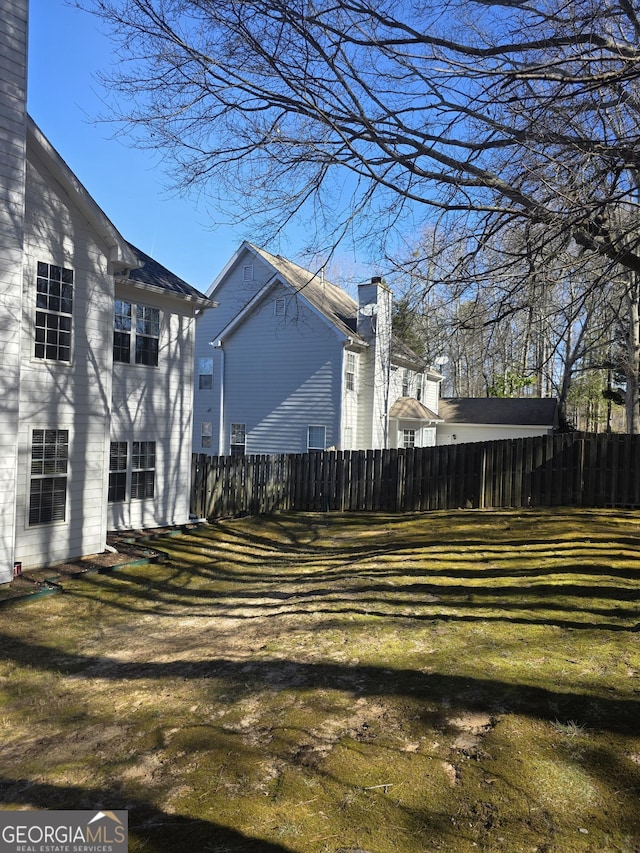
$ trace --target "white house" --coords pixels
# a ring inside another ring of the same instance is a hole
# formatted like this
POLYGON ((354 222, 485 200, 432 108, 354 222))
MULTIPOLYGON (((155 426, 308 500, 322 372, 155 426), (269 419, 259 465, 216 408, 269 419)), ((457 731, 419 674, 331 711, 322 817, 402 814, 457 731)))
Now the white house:
POLYGON ((510 438, 522 438, 550 434, 558 429, 558 406, 555 398, 450 398, 440 400, 440 413, 444 421, 437 426, 437 445, 496 440, 510 438))
POLYGON ((217 455, 238 454, 297 453, 312 450, 426 446, 435 444, 440 374, 427 368, 417 355, 394 338, 391 331, 392 293, 378 278, 360 286, 358 302, 323 277, 245 242, 228 262, 207 293, 219 307, 198 317, 196 337, 196 368, 193 452, 217 455))
POLYGON ((0 346, 3 358, 0 379, 0 582, 10 581, 17 563, 26 569, 104 550, 107 530, 184 523, 188 518, 195 312, 212 304, 206 297, 126 242, 26 113, 27 0, 0 0, 0 135, 0 346))

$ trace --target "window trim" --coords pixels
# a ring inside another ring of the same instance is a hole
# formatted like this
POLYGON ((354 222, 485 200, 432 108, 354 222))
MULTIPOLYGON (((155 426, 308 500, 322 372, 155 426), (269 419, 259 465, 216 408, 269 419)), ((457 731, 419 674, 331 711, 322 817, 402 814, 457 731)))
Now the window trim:
POLYGON ((28 484, 27 527, 66 523, 69 473, 70 446, 69 429, 32 428, 30 436, 30 463, 28 484), (43 488, 45 484, 51 485, 50 504, 51 518, 41 518, 46 507, 46 500, 43 488), (56 517, 56 488, 59 496, 62 489, 62 497, 61 516, 59 513, 60 507, 58 504, 58 517, 56 517), (40 445, 43 451, 36 456, 34 451, 40 445), (42 435, 42 441, 36 441, 36 435, 42 435), (36 494, 35 485, 39 485, 39 494, 36 494), (38 507, 34 504, 38 498, 38 507), (33 470, 39 466, 41 470, 33 470), (63 447, 63 452, 58 451, 63 447), (37 520, 33 517, 37 514, 37 520))
POLYGON ((402 428, 402 447, 405 449, 412 449, 416 447, 416 436, 417 430, 414 428, 402 428), (409 443, 406 442, 409 438, 409 443))
POLYGON ((401 396, 407 398, 412 396, 412 371, 408 368, 403 368, 401 396))
POLYGON ((198 359, 198 390, 208 391, 213 390, 213 378, 214 366, 212 357, 204 357, 198 359), (203 380, 205 377, 209 379, 209 381, 203 384, 203 380), (203 367, 208 368, 210 367, 210 370, 203 370, 203 367))
POLYGON ((202 421, 201 424, 201 447, 204 449, 211 449, 213 445, 213 422, 206 422, 202 421))
POLYGON ((345 361, 345 390, 352 392, 357 390, 358 353, 347 351, 345 361))
POLYGON ((326 425, 318 424, 310 424, 307 428, 307 451, 311 452, 315 451, 322 452, 326 451, 327 441, 327 429, 326 425), (322 447, 311 446, 311 430, 322 430, 323 436, 322 447))
POLYGON ((107 503, 121 503, 127 501, 127 492, 129 465, 129 442, 125 441, 110 441, 108 489, 107 503), (122 467, 123 452, 122 451, 124 445, 124 467, 122 467), (122 476, 124 473, 124 484, 122 484, 122 476), (114 460, 117 463, 115 468, 113 465, 114 460), (117 496, 114 495, 117 489, 117 496))
POLYGON ((131 475, 130 500, 147 500, 156 498, 157 445, 155 440, 132 441, 131 456, 131 475), (136 459, 140 462, 136 466, 136 459))
POLYGON ((230 427, 230 455, 246 455, 246 422, 231 422, 230 427), (243 440, 241 441, 234 441, 234 437, 241 435, 243 440), (240 452, 239 448, 243 448, 240 452))
POLYGON ((157 461, 158 455, 157 444, 155 440, 132 441, 124 440, 110 440, 108 496, 107 501, 109 505, 126 502, 155 499, 157 495, 157 461), (114 475, 119 475, 120 482, 117 496, 113 496, 116 486, 114 475), (122 474, 125 478, 124 495, 122 495, 122 474), (118 464, 114 467, 114 454, 118 464), (124 457, 125 467, 121 466, 124 457))
POLYGON ((126 364, 144 367, 158 367, 159 363, 160 343, 162 320, 162 313, 159 307, 145 303, 140 303, 124 298, 117 297, 114 301, 113 324, 113 338, 112 357, 114 363, 126 364), (117 348, 120 353, 127 352, 128 358, 116 357, 116 337, 121 336, 117 348), (121 306, 128 306, 130 315, 117 310, 121 306), (124 321, 123 325, 129 328, 118 328, 118 318, 124 321), (148 331, 148 324, 151 324, 151 332, 148 331), (127 336, 127 344, 124 343, 124 336, 127 336))
POLYGON ((44 362, 70 365, 73 360, 73 347, 74 341, 73 326, 75 294, 75 274, 74 269, 55 264, 37 260, 36 264, 34 309, 32 330, 33 336, 32 358, 39 362, 44 362), (56 350, 56 355, 48 355, 47 351, 54 346, 56 350), (61 350, 66 351, 68 357, 60 357, 61 350), (65 338, 65 344, 61 343, 61 338, 65 338), (57 274, 51 275, 54 270, 57 274))

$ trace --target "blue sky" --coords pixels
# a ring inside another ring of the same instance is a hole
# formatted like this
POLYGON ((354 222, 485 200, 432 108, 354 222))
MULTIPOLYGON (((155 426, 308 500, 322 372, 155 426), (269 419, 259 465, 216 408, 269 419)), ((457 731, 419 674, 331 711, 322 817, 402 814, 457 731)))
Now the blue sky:
MULTIPOLYGON (((198 206, 196 198, 183 198, 170 194, 166 189, 167 180, 149 152, 134 149, 109 123, 96 123, 95 119, 104 111, 95 74, 100 71, 108 71, 112 62, 111 43, 99 19, 70 6, 63 0, 30 0, 28 108, 33 119, 124 237, 204 292, 244 238, 251 239, 251 234, 228 226, 215 227, 211 213, 198 206)), ((264 247, 295 259, 295 243, 264 247)))

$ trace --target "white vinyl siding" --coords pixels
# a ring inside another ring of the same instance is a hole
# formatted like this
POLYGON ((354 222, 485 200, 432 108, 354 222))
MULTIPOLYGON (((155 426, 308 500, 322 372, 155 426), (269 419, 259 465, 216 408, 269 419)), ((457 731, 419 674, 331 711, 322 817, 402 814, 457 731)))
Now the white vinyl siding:
POLYGON ((85 214, 76 207, 40 155, 40 149, 30 143, 27 165, 23 290, 25 329, 22 338, 19 440, 23 462, 19 469, 16 499, 15 558, 24 566, 45 565, 89 553, 98 553, 104 549, 107 527, 105 510, 108 480, 108 423, 110 406, 113 321, 113 279, 107 272, 109 249, 93 232, 85 214), (51 428, 69 431, 69 448, 65 517, 46 527, 46 538, 41 524, 28 524, 32 505, 31 450, 33 430, 51 428), (35 357, 35 320, 39 273, 45 270, 39 263, 73 271, 73 332, 71 362, 35 357))
MULTIPOLYGON (((137 487, 133 489, 124 503, 110 503, 108 509, 107 527, 116 530, 187 523, 189 515, 189 477, 192 444, 183 436, 191 434, 192 425, 194 368, 192 335, 195 321, 190 306, 158 293, 156 307, 159 311, 158 367, 143 374, 152 378, 141 383, 139 366, 132 363, 113 363, 111 441, 128 441, 132 459, 129 471, 138 470, 137 487), (151 469, 136 468, 133 462, 134 443, 155 441, 155 468, 152 479, 151 469), (153 497, 149 494, 153 478, 153 497)), ((116 298, 133 302, 126 281, 116 281, 116 298)))
POLYGON ((230 452, 229 436, 232 421, 246 423, 246 453, 303 453, 307 451, 307 429, 310 424, 326 424, 326 446, 336 445, 340 438, 341 401, 343 380, 343 341, 300 300, 284 319, 273 315, 273 298, 281 295, 276 292, 253 310, 223 343, 224 355, 225 454, 230 452))
MULTIPOLYGON (((23 314, 22 280, 23 276, 22 250, 23 236, 23 216, 25 197, 26 97, 27 0, 0 0, 0 18, 7 55, 11 57, 10 61, 0 62, 0 317, 20 318, 23 314)), ((18 485, 19 453, 18 433, 19 423, 18 413, 19 401, 16 391, 20 383, 20 322, 0 322, 0 351, 2 355, 2 368, 0 372, 0 482, 0 584, 12 579, 14 561, 21 559, 14 554, 16 499, 18 485)))

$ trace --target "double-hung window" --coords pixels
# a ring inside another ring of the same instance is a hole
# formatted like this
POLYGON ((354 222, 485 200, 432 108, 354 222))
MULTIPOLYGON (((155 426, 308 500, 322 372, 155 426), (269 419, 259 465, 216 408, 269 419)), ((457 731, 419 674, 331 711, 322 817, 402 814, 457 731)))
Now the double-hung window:
POLYGON ((411 374, 411 370, 404 368, 402 376, 402 397, 408 397, 412 396, 411 391, 412 391, 411 374))
POLYGON ((31 472, 29 514, 29 525, 43 524, 66 520, 66 501, 69 445, 69 430, 35 429, 32 433, 31 472))
POLYGON ((154 497, 155 485, 156 445, 155 441, 134 441, 132 447, 131 499, 150 498, 154 497))
POLYGON ((126 497, 127 471, 128 465, 128 443, 125 441, 110 442, 110 463, 109 470, 108 501, 113 502, 124 501, 126 497))
POLYGON ((326 427, 318 425, 310 425, 308 428, 308 438, 307 443, 309 451, 324 451, 326 447, 326 427))
POLYGON ((212 446, 212 422, 201 422, 201 447, 203 448, 210 449, 212 446))
POLYGON ((356 391, 357 369, 357 354, 352 352, 346 352, 345 371, 345 387, 347 391, 356 391))
POLYGON ((213 358, 211 357, 199 358, 199 390, 212 390, 213 386, 213 358))
POLYGON ((110 446, 110 456, 108 498, 108 502, 118 502, 126 500, 129 482, 130 499, 154 498, 155 492, 156 441, 134 441, 131 445, 131 453, 129 458, 129 446, 127 441, 111 441, 110 446))
POLYGON ((231 423, 230 440, 230 453, 232 456, 245 454, 246 444, 246 423, 231 423))
POLYGON ((71 337, 73 302, 73 271, 56 265, 38 262, 37 267, 35 328, 35 345, 34 354, 36 358, 67 362, 71 362, 71 337))
POLYGON ((124 300, 116 299, 114 309, 114 325, 113 358, 115 362, 130 363, 133 350, 135 364, 151 366, 158 366, 160 323, 160 312, 158 308, 142 305, 135 305, 124 300), (132 343, 132 334, 136 337, 132 343))
POLYGON ((405 429, 402 431, 403 437, 403 447, 406 449, 410 449, 415 447, 415 429, 405 429))

